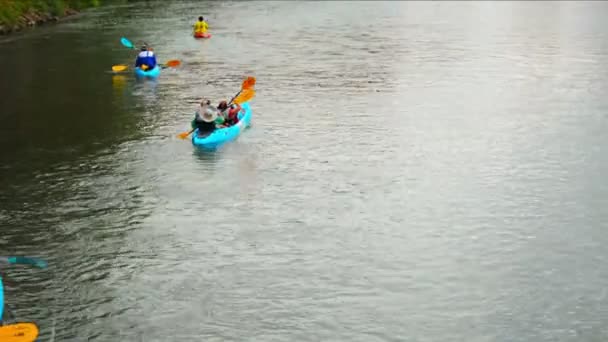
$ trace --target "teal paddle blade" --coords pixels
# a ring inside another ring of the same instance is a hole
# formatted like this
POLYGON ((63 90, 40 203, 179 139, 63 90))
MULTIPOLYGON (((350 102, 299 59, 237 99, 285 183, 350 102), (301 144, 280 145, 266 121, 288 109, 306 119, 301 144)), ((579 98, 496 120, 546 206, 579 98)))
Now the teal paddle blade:
POLYGON ((121 40, 122 45, 123 45, 128 48, 134 48, 134 46, 131 41, 124 37, 122 37, 121 40))
POLYGON ((9 263, 14 264, 23 264, 32 265, 43 269, 48 267, 48 263, 42 259, 26 257, 14 256, 7 258, 9 263))

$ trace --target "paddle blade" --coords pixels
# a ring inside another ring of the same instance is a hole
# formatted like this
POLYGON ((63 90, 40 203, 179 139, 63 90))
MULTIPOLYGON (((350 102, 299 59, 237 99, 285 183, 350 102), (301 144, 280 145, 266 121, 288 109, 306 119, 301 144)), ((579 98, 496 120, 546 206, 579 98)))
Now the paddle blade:
POLYGON ((255 95, 255 90, 253 89, 245 89, 247 90, 243 90, 239 96, 232 102, 239 104, 241 104, 250 101, 255 95))
POLYGON ((120 72, 125 70, 129 67, 125 65, 114 65, 116 66, 112 66, 112 70, 115 72, 120 72))
POLYGON ((181 139, 185 139, 192 133, 189 131, 185 131, 187 132, 183 132, 179 134, 178 133, 178 137, 181 139))
POLYGON ((255 77, 248 77, 247 79, 243 81, 242 86, 242 90, 238 97, 234 99, 233 103, 241 104, 250 101, 255 95, 255 90, 253 89, 256 82, 256 81, 255 77))
POLYGON ((253 89, 256 82, 256 78, 251 76, 246 79, 245 79, 242 84, 242 89, 253 89))
POLYGON ((7 260, 12 264, 19 264, 32 265, 43 269, 48 267, 48 263, 42 259, 36 258, 17 256, 11 256, 13 257, 8 257, 7 260))
POLYGON ((140 66, 141 69, 145 71, 146 70, 150 68, 146 65, 144 64, 140 66))
POLYGON ((168 60, 164 65, 164 66, 169 67, 177 67, 182 63, 178 60, 168 60))
POLYGON ((126 47, 129 48, 134 48, 134 46, 131 41, 124 37, 122 37, 121 40, 121 44, 126 47))
POLYGON ((0 341, 5 342, 31 342, 35 341, 38 336, 39 332, 38 328, 35 324, 31 323, 18 323, 2 326, 0 326, 0 341))

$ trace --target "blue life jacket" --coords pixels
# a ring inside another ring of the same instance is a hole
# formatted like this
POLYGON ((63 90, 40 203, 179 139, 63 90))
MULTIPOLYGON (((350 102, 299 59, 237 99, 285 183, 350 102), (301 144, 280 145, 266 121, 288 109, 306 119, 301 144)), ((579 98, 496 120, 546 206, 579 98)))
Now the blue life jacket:
POLYGON ((157 63, 156 58, 153 51, 141 51, 138 55, 135 64, 136 67, 140 67, 142 65, 147 65, 149 69, 153 69, 156 65, 157 63))

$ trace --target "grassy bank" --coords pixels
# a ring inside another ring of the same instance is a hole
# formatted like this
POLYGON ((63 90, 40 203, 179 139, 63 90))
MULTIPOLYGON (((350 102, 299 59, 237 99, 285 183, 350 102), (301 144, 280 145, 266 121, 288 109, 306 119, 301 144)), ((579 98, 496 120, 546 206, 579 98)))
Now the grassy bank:
POLYGON ((38 25, 50 21, 55 21, 64 16, 74 14, 80 10, 89 7, 99 6, 103 0, 0 0, 0 33, 7 33, 13 31, 19 30, 25 27, 38 25))

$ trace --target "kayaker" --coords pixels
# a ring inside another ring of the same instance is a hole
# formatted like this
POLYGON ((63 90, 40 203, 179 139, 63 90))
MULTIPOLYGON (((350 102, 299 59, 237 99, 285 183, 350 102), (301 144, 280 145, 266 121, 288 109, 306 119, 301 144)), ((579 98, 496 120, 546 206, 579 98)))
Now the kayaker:
POLYGON ((206 21, 204 20, 203 16, 201 16, 197 19, 199 20, 193 25, 194 29, 194 33, 197 35, 202 35, 208 32, 208 25, 206 21))
POLYGON ((193 130, 198 127, 199 133, 208 134, 212 133, 216 128, 216 121, 218 117, 217 112, 211 105, 210 100, 203 100, 200 105, 195 114, 195 117, 192 123, 193 130))
POLYGON ((135 66, 145 70, 150 70, 156 68, 157 62, 156 57, 152 49, 145 45, 142 46, 135 63, 135 66))
POLYGON ((236 104, 232 104, 229 108, 226 101, 221 101, 219 105, 218 106, 218 110, 220 111, 220 115, 224 117, 225 119, 225 125, 228 126, 234 125, 239 122, 238 121, 238 114, 241 109, 240 105, 236 104))

